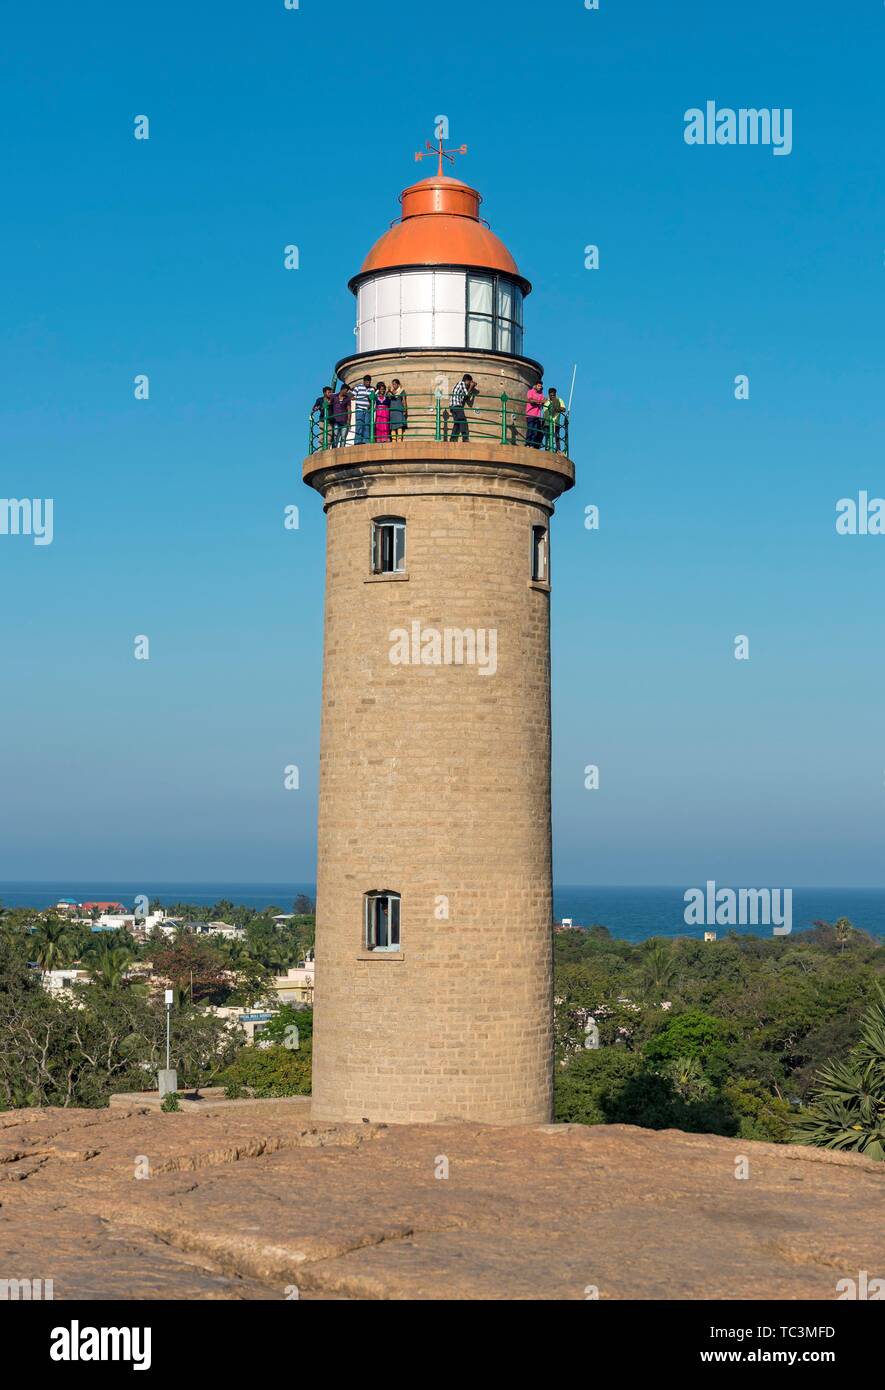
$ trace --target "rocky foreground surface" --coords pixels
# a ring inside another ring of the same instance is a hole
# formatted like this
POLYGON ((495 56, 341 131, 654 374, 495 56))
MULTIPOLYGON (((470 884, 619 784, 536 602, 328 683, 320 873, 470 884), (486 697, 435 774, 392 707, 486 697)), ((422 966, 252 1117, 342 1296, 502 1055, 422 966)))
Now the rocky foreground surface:
POLYGON ((839 1279, 885 1275, 885 1164, 814 1150, 623 1126, 497 1128, 458 1123, 438 1126, 310 1125, 308 1100, 234 1104, 197 1113, 165 1114, 135 1106, 98 1111, 34 1110, 0 1113, 0 1278, 53 1279, 55 1299, 587 1299, 712 1299, 835 1299, 839 1279), (741 1155, 749 1164, 749 1175, 738 1179, 741 1155))

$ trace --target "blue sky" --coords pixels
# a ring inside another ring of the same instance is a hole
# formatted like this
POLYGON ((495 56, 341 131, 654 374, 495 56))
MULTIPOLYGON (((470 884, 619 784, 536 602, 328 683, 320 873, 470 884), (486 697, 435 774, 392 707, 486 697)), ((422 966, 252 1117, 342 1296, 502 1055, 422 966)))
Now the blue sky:
POLYGON ((565 883, 885 884, 885 642, 881 618, 885 537, 836 536, 835 503, 842 496, 885 495, 883 317, 885 250, 882 89, 883 5, 615 3, 413 5, 390 13, 355 4, 195 3, 16 7, 6 18, 0 96, 4 154, 4 330, 0 344, 0 494, 54 498, 53 545, 0 535, 3 755, 0 776, 0 879, 312 879, 314 871, 324 528, 320 499, 300 484, 306 411, 334 362, 352 348, 353 302, 345 283, 397 211, 396 194, 417 176, 413 156, 441 112, 470 150, 460 173, 484 193, 484 211, 536 288, 526 307, 526 349, 561 389, 578 363, 572 435, 579 485, 558 506, 553 535, 555 877, 565 883), (683 113, 712 99, 720 106, 792 108, 794 149, 686 146, 683 113), (134 375, 150 375, 150 401, 133 400, 134 375), (301 791, 283 789, 285 764, 301 767, 301 791), (134 637, 150 635, 151 661, 133 660, 134 637), (285 244, 300 246, 301 269, 283 270, 285 244), (735 634, 750 636, 750 661, 734 661, 735 634), (301 530, 284 530, 283 508, 301 507, 301 530), (151 140, 133 140, 133 119, 148 114, 151 140), (601 507, 600 531, 584 530, 584 507, 601 507), (583 768, 600 766, 600 790, 585 791, 583 768), (734 400, 736 374, 750 376, 750 400, 734 400), (583 268, 588 243, 600 246, 600 270, 583 268))

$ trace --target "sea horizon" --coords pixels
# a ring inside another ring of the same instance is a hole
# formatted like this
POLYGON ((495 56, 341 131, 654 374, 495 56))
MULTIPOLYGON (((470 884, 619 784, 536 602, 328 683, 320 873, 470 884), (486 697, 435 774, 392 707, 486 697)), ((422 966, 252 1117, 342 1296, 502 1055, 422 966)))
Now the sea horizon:
MULTIPOLYGON (((314 882, 224 882, 208 880, 143 882, 87 879, 83 880, 15 881, 0 882, 0 903, 7 907, 47 908, 62 897, 74 897, 80 901, 117 899, 129 908, 142 893, 167 907, 177 902, 207 907, 222 900, 261 910, 274 906, 290 912, 294 898, 300 894, 315 898, 314 882)), ((686 885, 657 885, 565 884, 554 884, 554 921, 571 918, 576 926, 603 925, 618 939, 636 943, 650 937, 703 936, 704 927, 686 925, 684 918, 686 885)), ((885 939, 885 886, 857 888, 806 885, 792 887, 792 931, 808 930, 816 920, 833 921, 846 916, 855 927, 885 939)), ((733 931, 748 935, 770 935, 771 926, 715 927, 721 936, 733 931)))

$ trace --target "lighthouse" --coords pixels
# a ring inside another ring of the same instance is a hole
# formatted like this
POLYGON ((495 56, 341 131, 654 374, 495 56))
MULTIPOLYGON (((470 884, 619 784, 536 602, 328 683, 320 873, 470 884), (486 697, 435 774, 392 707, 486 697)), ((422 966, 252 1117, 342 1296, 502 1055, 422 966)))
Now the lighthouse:
POLYGON ((429 1122, 456 1119, 502 1124, 547 1122, 552 1106, 552 909, 550 771, 550 524, 556 498, 574 482, 565 415, 553 409, 527 429, 527 394, 542 376, 542 365, 530 356, 524 309, 532 288, 506 247, 480 217, 480 194, 444 169, 454 155, 439 143, 437 170, 400 194, 401 216, 376 242, 349 283, 356 305, 355 349, 336 365, 340 380, 355 388, 347 430, 335 433, 328 407, 313 421, 303 480, 322 495, 327 525, 324 652, 319 788, 313 1118, 323 1121, 429 1122), (402 430, 385 402, 395 379, 406 396, 402 430))

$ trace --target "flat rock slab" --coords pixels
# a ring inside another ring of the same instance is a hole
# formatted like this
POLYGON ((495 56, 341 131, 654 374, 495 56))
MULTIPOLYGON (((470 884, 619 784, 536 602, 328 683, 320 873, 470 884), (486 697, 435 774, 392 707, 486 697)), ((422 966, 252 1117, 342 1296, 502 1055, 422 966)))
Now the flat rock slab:
POLYGON ((299 1102, 239 1102, 168 1114, 137 1104, 99 1111, 49 1109, 0 1113, 0 1278, 53 1279, 55 1299, 587 1299, 748 1299, 835 1299, 840 1278, 885 1275, 885 1164, 827 1151, 623 1126, 545 1126, 505 1128, 467 1124, 404 1126, 311 1124, 303 1097, 299 1102), (748 1161, 748 1177, 736 1177, 741 1155, 748 1161))
MULTIPOLYGON (((189 1111, 195 1114, 206 1113, 220 1109, 240 1108, 246 1106, 266 1106, 271 1104, 295 1109, 307 1117, 310 1112, 310 1096, 293 1096, 269 1100, 246 1097, 235 1100, 227 1099, 224 1088, 208 1088, 198 1093, 187 1091, 177 1092, 180 1111, 189 1111)), ((137 1109, 162 1110, 163 1099, 158 1092, 115 1093, 110 1099, 109 1108, 130 1110, 137 1109)))

